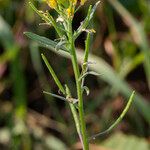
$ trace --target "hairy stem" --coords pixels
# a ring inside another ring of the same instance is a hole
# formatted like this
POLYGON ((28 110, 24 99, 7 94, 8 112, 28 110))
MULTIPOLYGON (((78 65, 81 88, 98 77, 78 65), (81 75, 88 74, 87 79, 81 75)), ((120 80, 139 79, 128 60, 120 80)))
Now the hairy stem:
POLYGON ((77 58, 75 48, 74 42, 75 42, 73 37, 72 26, 72 21, 69 21, 68 28, 69 28, 69 32, 68 36, 70 45, 71 58, 74 72, 75 76, 76 83, 77 93, 79 102, 78 103, 79 112, 79 116, 81 131, 82 135, 83 147, 84 145, 83 150, 89 150, 89 146, 87 138, 86 126, 84 116, 83 100, 81 85, 81 81, 79 81, 80 75, 79 67, 77 62, 77 58))

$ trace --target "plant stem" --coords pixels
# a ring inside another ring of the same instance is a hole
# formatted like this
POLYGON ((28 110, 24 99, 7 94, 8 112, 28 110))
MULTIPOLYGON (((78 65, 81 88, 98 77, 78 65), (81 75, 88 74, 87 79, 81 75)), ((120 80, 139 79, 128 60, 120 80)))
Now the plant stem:
POLYGON ((83 150, 89 150, 89 146, 87 138, 86 126, 84 116, 83 101, 82 90, 81 85, 81 81, 79 81, 80 75, 79 67, 77 62, 77 58, 75 48, 74 42, 75 42, 73 37, 72 26, 72 22, 70 19, 68 25, 69 32, 68 36, 70 45, 71 58, 74 72, 75 76, 76 84, 77 92, 79 103, 78 101, 79 113, 79 117, 81 130, 83 143, 83 150))
MULTIPOLYGON (((73 116, 76 127, 77 132, 79 136, 80 140, 82 144, 83 147, 83 145, 82 134, 80 128, 80 123, 78 114, 76 109, 74 105, 74 104, 69 103, 70 108, 73 116)), ((71 93, 67 85, 66 86, 66 91, 67 97, 66 98, 72 97, 71 93)))
POLYGON ((83 145, 82 134, 80 128, 80 124, 78 114, 76 109, 74 105, 70 103, 69 104, 70 108, 73 116, 76 127, 77 132, 81 142, 82 146, 85 146, 83 145))

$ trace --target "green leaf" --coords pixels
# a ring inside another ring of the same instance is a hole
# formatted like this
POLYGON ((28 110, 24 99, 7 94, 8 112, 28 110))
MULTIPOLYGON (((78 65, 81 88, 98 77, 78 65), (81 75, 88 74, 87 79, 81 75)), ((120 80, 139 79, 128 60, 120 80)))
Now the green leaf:
MULTIPOLYGON (((88 62, 88 58, 90 49, 90 39, 91 41, 90 33, 87 33, 87 37, 85 43, 85 47, 84 60, 84 64, 88 62)), ((85 64, 85 66, 86 66, 86 65, 85 64)))
POLYGON ((59 99, 64 101, 69 102, 67 99, 59 95, 55 94, 49 92, 43 91, 43 93, 51 96, 59 99))
MULTIPOLYGON (((96 62, 96 64, 88 66, 90 67, 88 68, 100 74, 104 74, 100 76, 97 76, 102 80, 106 82, 110 85, 115 87, 118 92, 122 93, 126 98, 130 97, 130 93, 131 94, 133 90, 128 84, 125 80, 121 79, 120 77, 106 61, 99 57, 92 54, 90 54, 89 57, 89 61, 92 62, 96 62)), ((147 100, 139 94, 137 92, 135 96, 135 100, 134 102, 137 109, 145 119, 149 124, 150 122, 150 106, 147 100)), ((65 57, 70 59, 71 58, 68 52, 62 51, 59 52, 59 53, 53 48, 48 47, 48 49, 49 49, 55 53, 57 53, 57 54, 65 57)), ((76 49, 78 61, 81 65, 83 63, 84 53, 80 50, 76 49)))
POLYGON ((93 9, 91 5, 89 7, 87 16, 81 24, 77 30, 74 34, 74 38, 76 39, 83 31, 85 29, 86 29, 89 24, 90 20, 92 19, 97 7, 100 2, 99 0, 93 7, 93 9))
POLYGON ((133 99, 135 92, 133 91, 126 106, 116 121, 106 130, 97 134, 96 134, 89 138, 89 140, 93 140, 97 138, 97 137, 108 133, 118 125, 124 117, 128 110, 133 100, 133 99))
MULTIPOLYGON (((128 98, 132 92, 133 90, 128 84, 125 80, 121 79, 119 76, 107 62, 101 58, 97 56, 90 54, 89 57, 89 61, 93 62, 97 62, 96 63, 95 65, 90 65, 89 68, 90 69, 98 73, 103 74, 100 76, 98 76, 100 79, 106 82, 110 85, 115 87, 115 89, 122 93, 122 94, 128 98)), ((135 96, 135 100, 134 102, 137 109, 143 116, 146 119, 149 124, 150 122, 150 106, 147 100, 139 94, 137 93, 135 96)), ((78 62, 82 63, 83 56, 83 52, 79 51, 77 51, 78 62)))
MULTIPOLYGON (((45 47, 46 48, 52 49, 55 50, 57 46, 58 43, 51 40, 45 37, 41 36, 38 35, 31 32, 24 32, 25 35, 31 39, 39 43, 39 45, 41 45, 45 47)), ((66 51, 64 52, 69 52, 65 47, 61 45, 59 50, 66 51)))
MULTIPOLYGON (((97 77, 106 82, 110 85, 115 87, 118 92, 122 93, 126 98, 130 97, 131 94, 133 90, 128 84, 125 80, 121 79, 120 77, 106 61, 99 57, 92 54, 90 54, 89 57, 89 61, 92 62, 96 62, 96 64, 88 66, 90 67, 88 68, 100 74, 104 74, 100 76, 97 77)), ((137 109, 149 124, 150 122, 150 106, 148 101, 138 93, 137 92, 135 96, 135 100, 134 102, 137 109)), ((77 54, 78 61, 81 65, 83 63, 84 53, 80 50, 76 50, 77 54)), ((62 51, 58 53, 58 52, 53 49, 49 49, 51 50, 59 55, 63 56, 70 59, 70 55, 68 55, 68 53, 62 51)))
POLYGON ((58 78, 51 66, 48 61, 46 57, 42 54, 41 53, 42 58, 44 61, 46 65, 54 80, 61 92, 65 95, 66 92, 65 92, 64 88, 58 78))

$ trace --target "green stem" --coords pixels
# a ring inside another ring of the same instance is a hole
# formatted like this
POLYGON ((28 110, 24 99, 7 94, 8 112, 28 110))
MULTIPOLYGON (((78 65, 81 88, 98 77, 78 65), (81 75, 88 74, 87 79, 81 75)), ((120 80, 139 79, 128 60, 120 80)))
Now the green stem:
POLYGON ((81 81, 79 81, 80 75, 79 67, 77 62, 77 58, 75 48, 74 42, 75 42, 73 37, 72 26, 72 22, 70 19, 68 26, 69 24, 69 32, 68 36, 70 44, 70 50, 72 63, 75 76, 76 84, 78 98, 79 102, 78 101, 79 112, 79 116, 81 129, 83 144, 84 148, 83 146, 83 150, 89 150, 89 146, 87 138, 86 126, 84 116, 83 101, 82 92, 81 85, 81 81))
MULTIPOLYGON (((80 140, 83 146, 82 135, 80 128, 80 123, 78 114, 76 109, 74 105, 74 104, 69 103, 70 108, 73 116, 76 127, 77 132, 79 136, 80 140)), ((66 86, 66 91, 67 97, 66 98, 72 97, 71 93, 67 85, 66 86)))

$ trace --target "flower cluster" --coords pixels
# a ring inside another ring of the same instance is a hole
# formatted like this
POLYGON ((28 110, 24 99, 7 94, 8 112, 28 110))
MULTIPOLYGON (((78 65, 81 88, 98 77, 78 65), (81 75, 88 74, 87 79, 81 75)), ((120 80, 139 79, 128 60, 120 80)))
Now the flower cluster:
MULTIPOLYGON (((66 11, 66 13, 68 17, 72 17, 74 14, 75 9, 77 2, 77 0, 46 0, 46 1, 50 8, 57 10, 61 9, 59 10, 65 9, 66 11)), ((80 5, 84 5, 84 3, 88 0, 80 0, 80 5)))

